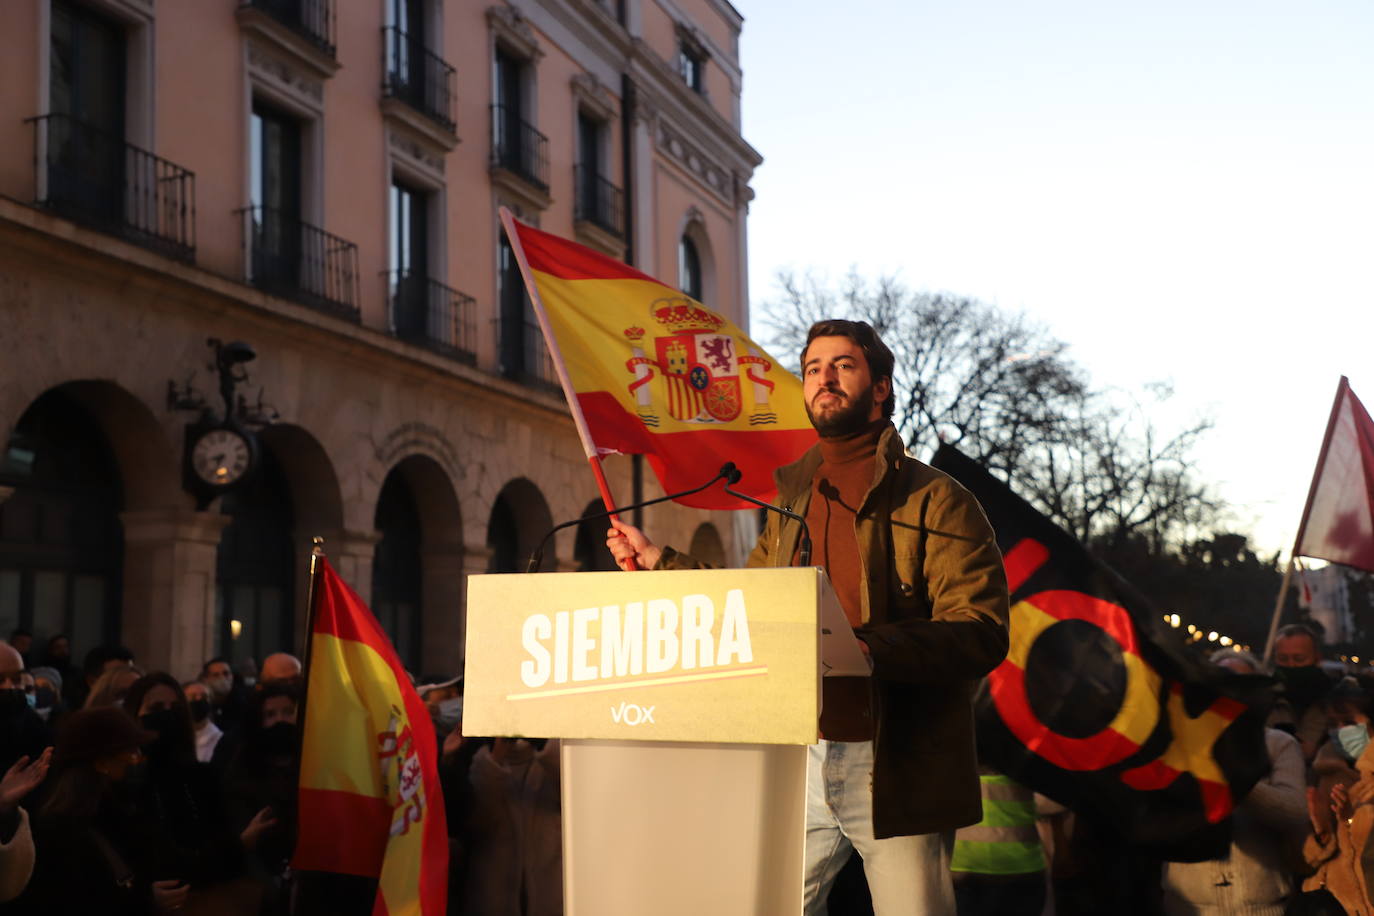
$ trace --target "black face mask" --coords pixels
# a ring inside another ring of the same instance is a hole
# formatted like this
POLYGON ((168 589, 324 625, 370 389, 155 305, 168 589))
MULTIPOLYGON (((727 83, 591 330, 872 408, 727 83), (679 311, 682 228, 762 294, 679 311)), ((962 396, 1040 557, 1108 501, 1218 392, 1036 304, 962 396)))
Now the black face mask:
POLYGON ((211 714, 211 705, 209 699, 198 699, 189 702, 189 707, 192 718, 196 723, 200 723, 206 720, 211 714))
POLYGON ((0 721, 11 721, 19 719, 29 707, 25 692, 19 689, 0 689, 0 721))
POLYGON ((279 722, 263 730, 262 736, 262 745, 265 752, 274 755, 283 755, 292 754, 296 751, 297 743, 297 729, 295 724, 287 722, 279 722))
POLYGON ((1319 699, 1331 688, 1332 682, 1317 664, 1308 666, 1288 667, 1279 666, 1275 668, 1275 676, 1284 689, 1284 694, 1289 701, 1304 708, 1319 699))
POLYGON ((147 756, 153 760, 163 759, 175 753, 178 748, 188 747, 190 737, 184 712, 175 708, 153 710, 141 716, 139 721, 144 728, 157 733, 158 737, 147 749, 147 756))

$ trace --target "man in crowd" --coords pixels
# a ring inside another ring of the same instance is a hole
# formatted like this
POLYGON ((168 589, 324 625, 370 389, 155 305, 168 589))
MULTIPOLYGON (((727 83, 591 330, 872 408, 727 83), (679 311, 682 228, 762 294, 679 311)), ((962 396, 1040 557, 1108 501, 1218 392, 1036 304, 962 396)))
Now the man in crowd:
POLYGON ((1299 740, 1305 761, 1311 763, 1327 730, 1327 715, 1324 702, 1334 683, 1320 668, 1321 657, 1318 640, 1313 630, 1302 624, 1291 624, 1279 629, 1274 644, 1274 673, 1282 689, 1282 702, 1276 705, 1268 724, 1290 732, 1299 740))
MULTIPOLYGON (((809 773, 805 890, 807 914, 824 914, 831 884, 854 848, 862 855, 876 914, 953 914, 955 909, 949 869, 952 830, 980 821, 981 811, 971 712, 972 685, 1003 661, 1008 647, 1008 594, 1001 558, 985 515, 971 495, 946 475, 908 457, 891 419, 894 407, 892 353, 866 322, 829 320, 812 325, 801 357, 805 408, 821 439, 802 459, 777 471, 778 503, 805 517, 815 542, 815 563, 825 568, 872 668, 872 678, 846 684, 827 677, 820 729, 825 739, 812 748, 809 773)), ((681 568, 700 565, 670 547, 656 547, 638 528, 616 521, 606 543, 622 568, 681 568)), ((802 526, 772 512, 749 560, 749 566, 787 566, 793 564, 802 526)))
POLYGON ((186 698, 193 725, 197 760, 203 763, 210 763, 215 749, 224 732, 213 721, 212 708, 209 689, 203 682, 193 681, 182 685, 186 698))
POLYGON ((38 759, 45 748, 51 745, 50 730, 30 705, 23 687, 25 672, 23 660, 19 652, 7 643, 0 642, 0 773, 5 772, 23 756, 32 761, 38 759))

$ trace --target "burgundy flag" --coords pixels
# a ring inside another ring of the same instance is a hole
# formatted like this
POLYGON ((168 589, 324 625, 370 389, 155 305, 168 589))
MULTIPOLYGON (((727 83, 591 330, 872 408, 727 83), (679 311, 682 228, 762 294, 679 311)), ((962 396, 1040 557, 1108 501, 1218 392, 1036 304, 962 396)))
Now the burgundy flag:
POLYGON ((1294 554, 1322 559, 1374 572, 1374 421, 1350 388, 1347 377, 1342 376, 1309 493, 1307 508, 1300 526, 1294 554))

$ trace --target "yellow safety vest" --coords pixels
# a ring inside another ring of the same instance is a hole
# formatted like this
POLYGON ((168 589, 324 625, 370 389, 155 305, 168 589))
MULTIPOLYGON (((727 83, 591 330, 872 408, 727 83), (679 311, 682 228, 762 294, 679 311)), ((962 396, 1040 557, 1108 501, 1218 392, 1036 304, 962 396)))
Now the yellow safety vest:
POLYGON ((950 871, 973 874, 994 875, 1016 875, 1043 872, 1046 867, 1045 855, 1035 824, 1035 807, 1033 793, 1002 774, 980 775, 983 817, 977 825, 957 830, 950 871))

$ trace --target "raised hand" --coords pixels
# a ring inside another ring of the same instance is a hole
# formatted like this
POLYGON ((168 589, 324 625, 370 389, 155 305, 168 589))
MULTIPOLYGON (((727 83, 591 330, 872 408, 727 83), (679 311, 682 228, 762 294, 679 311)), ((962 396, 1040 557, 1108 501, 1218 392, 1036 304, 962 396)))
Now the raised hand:
POLYGON ((26 756, 19 758, 0 780, 0 813, 7 812, 16 807, 20 801, 41 783, 48 772, 54 748, 49 747, 33 762, 26 756))

